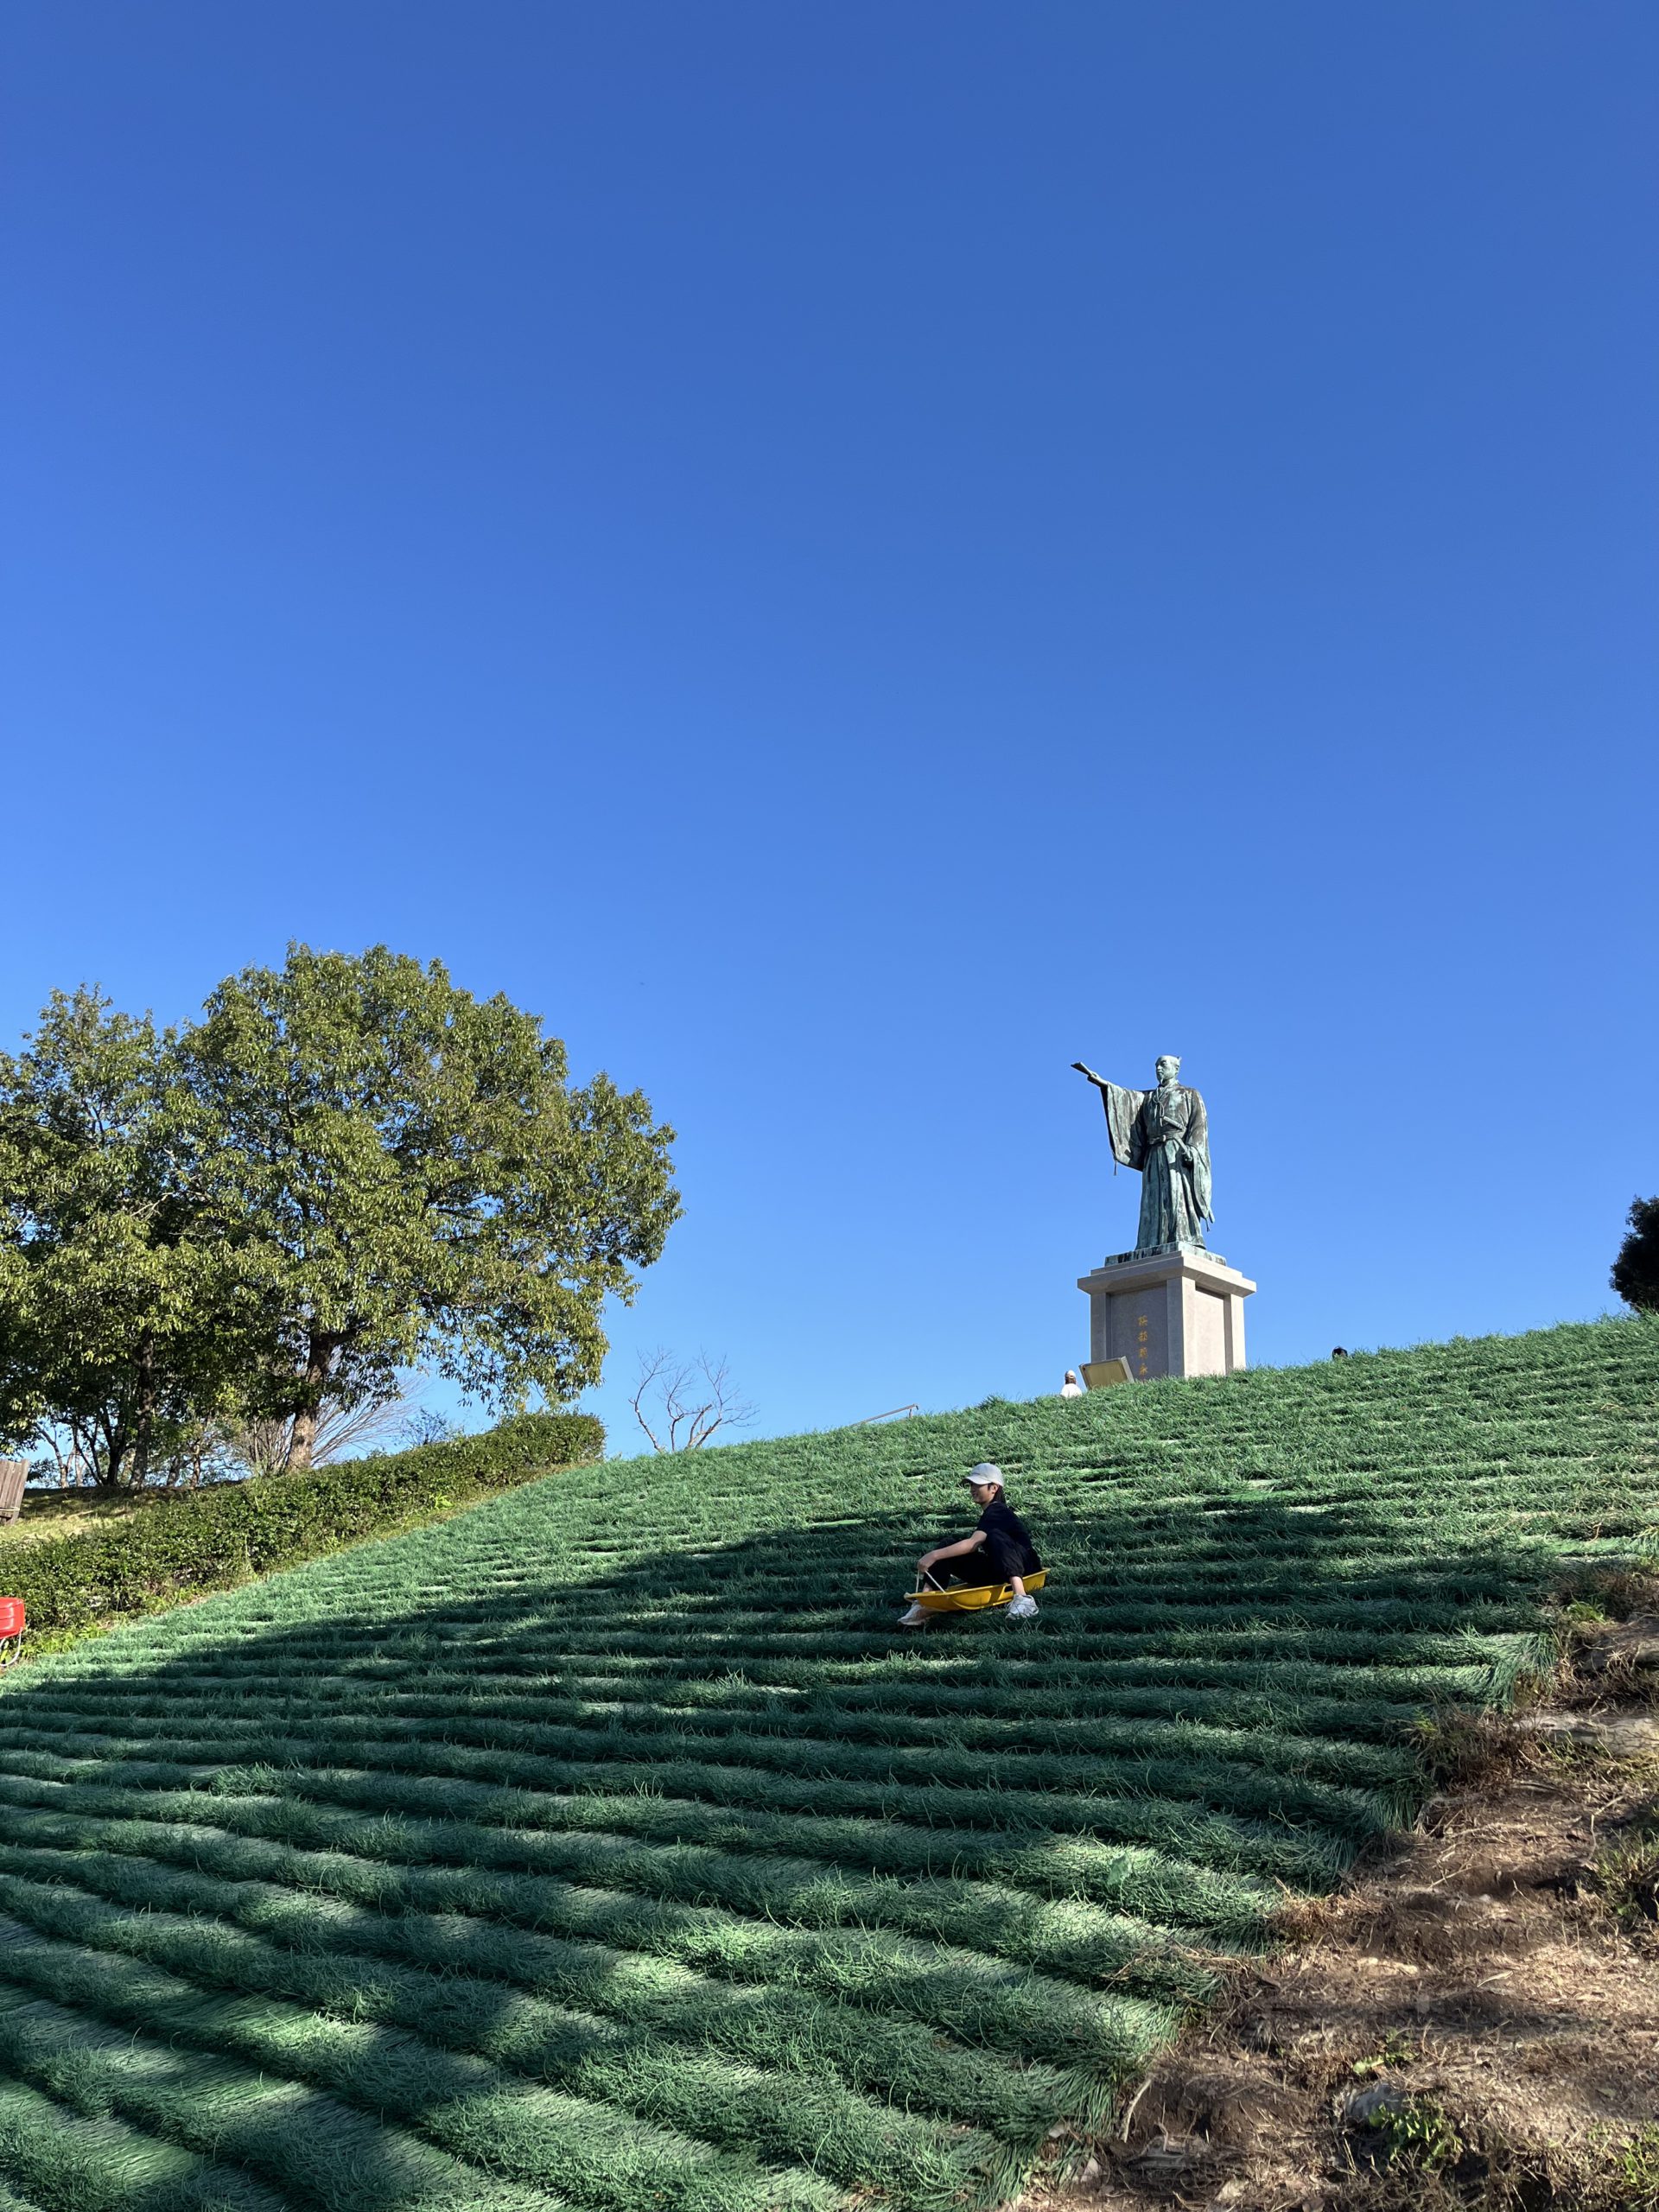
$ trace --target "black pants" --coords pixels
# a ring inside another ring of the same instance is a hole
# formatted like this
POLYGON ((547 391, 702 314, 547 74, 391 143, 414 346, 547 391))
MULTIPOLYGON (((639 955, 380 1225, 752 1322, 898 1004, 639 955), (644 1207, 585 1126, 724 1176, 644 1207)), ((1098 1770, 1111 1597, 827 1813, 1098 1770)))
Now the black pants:
POLYGON ((1022 1564, 1018 1551, 1010 1546, 996 1551, 988 1543, 969 1553, 948 1560, 936 1562, 922 1579, 942 1582, 953 1581, 969 1588, 997 1586, 1038 1571, 1039 1563, 1033 1554, 1028 1563, 1022 1564))

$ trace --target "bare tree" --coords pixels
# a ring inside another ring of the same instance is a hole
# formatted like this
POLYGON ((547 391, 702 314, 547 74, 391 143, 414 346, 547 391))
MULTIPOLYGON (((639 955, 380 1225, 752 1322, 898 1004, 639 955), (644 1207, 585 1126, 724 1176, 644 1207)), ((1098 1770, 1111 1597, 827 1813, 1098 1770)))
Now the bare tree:
POLYGON ((639 1376, 631 1400, 637 1420, 657 1452, 671 1453, 702 1447, 718 1428, 745 1426, 754 1419, 755 1407, 737 1395, 725 1356, 714 1359, 701 1352, 693 1362, 683 1362, 662 1347, 641 1357, 639 1376))
MULTIPOLYGON (((418 1413, 418 1401, 401 1393, 397 1397, 346 1407, 325 1399, 317 1417, 308 1459, 308 1467, 317 1470, 397 1433, 401 1435, 418 1413)), ((291 1416, 239 1423, 226 1433, 226 1444, 235 1459, 252 1475, 284 1473, 295 1466, 295 1424, 291 1416)))
POLYGON ((462 1436, 465 1433, 458 1423, 430 1408, 416 1402, 400 1428, 399 1433, 406 1447, 414 1448, 452 1440, 462 1436))
POLYGON ((41 1447, 49 1457, 49 1469, 47 1460, 36 1460, 32 1468, 32 1479, 41 1483, 54 1473, 59 1491, 90 1485, 96 1481, 96 1472, 89 1468, 72 1430, 65 1424, 43 1421, 27 1440, 41 1447))

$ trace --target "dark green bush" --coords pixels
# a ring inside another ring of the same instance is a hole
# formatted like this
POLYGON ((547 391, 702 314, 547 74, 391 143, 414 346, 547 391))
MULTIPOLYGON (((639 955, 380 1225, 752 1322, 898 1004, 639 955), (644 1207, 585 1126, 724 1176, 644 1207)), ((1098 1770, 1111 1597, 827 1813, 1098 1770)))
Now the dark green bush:
POLYGON ((1633 1201, 1628 1213, 1629 1231, 1618 1252, 1610 1279, 1611 1284, 1625 1303, 1640 1313, 1659 1312, 1659 1197, 1633 1201))
POLYGON ((605 1446, 603 1425, 591 1415, 564 1413, 521 1415, 487 1433, 423 1446, 404 1452, 348 1461, 307 1473, 267 1477, 152 1503, 127 1520, 105 1529, 9 1548, 0 1557, 0 1593, 24 1600, 32 1630, 67 1630, 152 1608, 159 1601, 222 1589, 524 1483, 556 1467, 599 1459, 605 1446))

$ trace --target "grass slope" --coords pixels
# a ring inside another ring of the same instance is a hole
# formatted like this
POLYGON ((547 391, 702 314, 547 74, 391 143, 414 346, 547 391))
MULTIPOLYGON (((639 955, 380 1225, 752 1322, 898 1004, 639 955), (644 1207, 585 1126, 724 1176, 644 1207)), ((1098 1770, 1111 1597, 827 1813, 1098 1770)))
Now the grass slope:
POLYGON ((799 2212, 874 2198, 899 2208, 989 2205, 1014 2190, 1058 2126, 1094 2126, 1210 1986, 1219 1953, 1258 1941, 1283 1884, 1318 1889, 1421 1798, 1413 1725, 1436 1701, 1500 1699, 1541 1649, 1542 1596, 1568 1564, 1628 1557, 1658 1501, 1659 1327, 1617 1322, 1200 1382, 1161 1384, 726 1449, 690 1463, 607 1463, 131 1628, 10 1675, 0 1700, 0 2208, 77 2212, 298 2207, 352 2212, 594 2211, 799 2212), (890 1626, 917 1549, 964 1518, 960 1471, 982 1455, 1001 1461, 1056 1573, 1036 1624, 970 1620, 902 1640, 890 1626))

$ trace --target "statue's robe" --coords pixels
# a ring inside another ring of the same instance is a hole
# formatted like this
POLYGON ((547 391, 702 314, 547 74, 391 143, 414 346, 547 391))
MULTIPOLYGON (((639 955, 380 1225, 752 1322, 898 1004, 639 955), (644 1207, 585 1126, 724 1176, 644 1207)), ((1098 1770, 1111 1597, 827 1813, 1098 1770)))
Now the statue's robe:
POLYGON ((1137 1251, 1183 1243, 1204 1246, 1203 1223, 1213 1220, 1206 1111, 1198 1091, 1178 1085, 1143 1091, 1103 1083, 1100 1084, 1114 1158, 1122 1165, 1141 1172, 1142 1183, 1137 1251))

